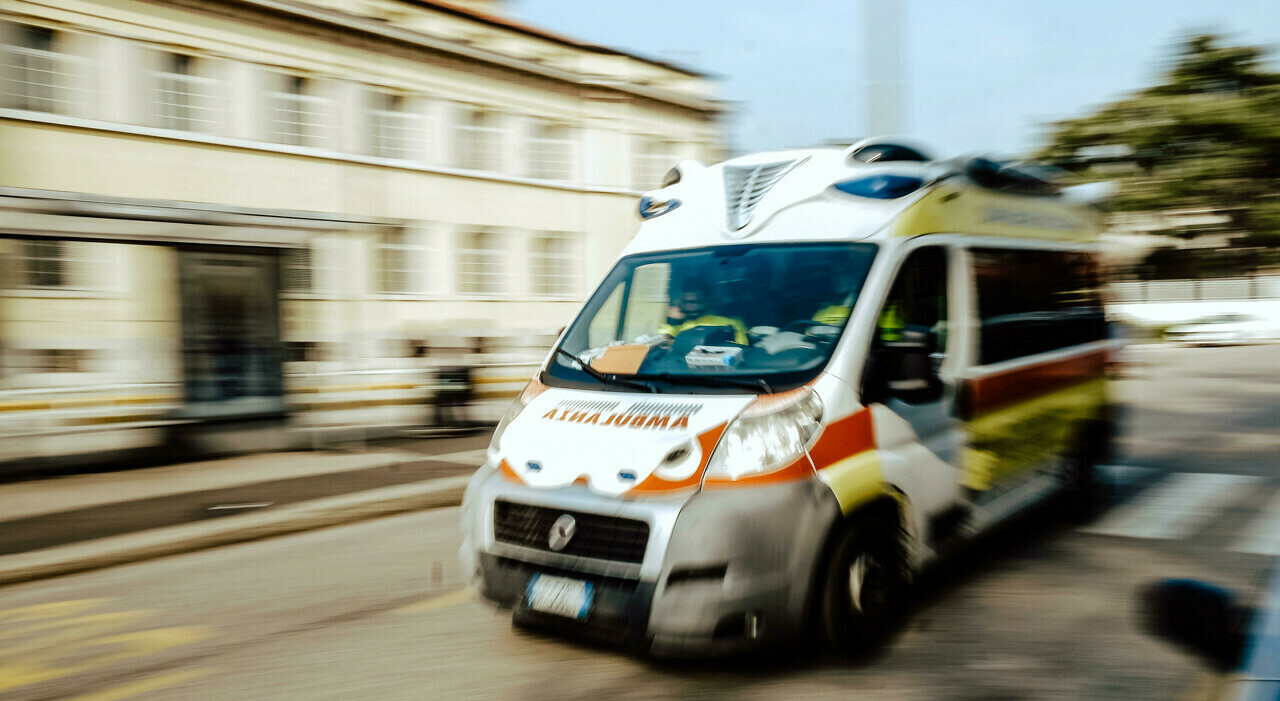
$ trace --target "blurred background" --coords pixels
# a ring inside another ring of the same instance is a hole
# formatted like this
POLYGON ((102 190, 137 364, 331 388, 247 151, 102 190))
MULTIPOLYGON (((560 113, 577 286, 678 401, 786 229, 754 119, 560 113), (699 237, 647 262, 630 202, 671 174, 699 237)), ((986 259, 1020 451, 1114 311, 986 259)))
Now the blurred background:
MULTIPOLYGON (((1274 480, 1280 403, 1280 253, 1280 4, 1268 0, 1071 2, 915 1, 583 3, 577 0, 6 0, 0 4, 0 475, 0 557, 244 511, 466 473, 481 462, 487 433, 638 227, 637 199, 680 160, 711 163, 750 151, 851 143, 867 135, 908 134, 948 155, 978 153, 1050 163, 1067 182, 1116 182, 1104 236, 1111 318, 1131 345, 1120 358, 1117 396, 1128 411, 1116 489, 1184 476, 1152 514, 1217 513, 1209 541, 1098 548, 1078 534, 1026 559, 1009 544, 1018 567, 986 584, 1007 597, 966 599, 969 613, 925 615, 944 634, 889 666, 913 681, 901 698, 938 697, 938 660, 967 660, 978 637, 995 646, 963 665, 971 699, 1041 684, 1059 698, 1135 698, 1184 688, 1190 674, 1173 655, 1137 638, 1084 635, 1128 618, 1115 601, 1140 580, 1174 571, 1214 572, 1246 588, 1280 550, 1280 493, 1274 480), (1026 666, 1022 635, 1070 650, 1061 667, 1026 666), (190 468, 73 482, 89 472, 193 462, 190 468), (1069 603, 1044 607, 1028 594, 1049 587, 1069 603)), ((317 611, 359 610, 380 586, 386 610, 458 583, 452 517, 432 516, 371 535, 259 556, 241 569, 203 560, 195 574, 246 596, 243 610, 206 615, 276 636, 257 612, 307 602, 317 611), (320 566, 330 587, 267 601, 258 581, 311 586, 320 566), (420 540, 424 523, 440 538, 420 540)), ((0 642, 7 623, 80 610, 66 601, 143 598, 176 574, 157 571, 98 580, 49 596, 27 585, 0 601, 0 642)), ((516 662, 491 693, 501 696, 557 684, 501 626, 444 621, 455 642, 396 639, 434 647, 441 669, 457 654, 495 648, 516 662)), ((68 681, 81 666, 44 676, 0 664, 0 688, 47 699, 97 684, 68 681)), ((753 679, 675 675, 653 688, 711 696, 756 691, 753 679)), ((636 663, 604 658, 597 682, 576 690, 587 699, 648 672, 636 663)), ((218 596, 210 589, 156 595, 200 613, 218 596)), ((375 662, 333 692, 367 695, 375 662)), ((488 669, 465 665, 452 690, 461 696, 488 669)), ((227 697, 267 696, 272 687, 242 680, 227 697)), ((0 584, 42 576, 0 566, 0 584)), ((175 676, 173 698, 206 697, 175 676)), ((587 659, 582 648, 553 648, 552 659, 587 659)), ((378 696, 420 697, 403 687, 384 687, 378 696)), ((832 678, 817 674, 809 691, 824 694, 832 678)), ((111 661, 93 672, 128 679, 111 661)))

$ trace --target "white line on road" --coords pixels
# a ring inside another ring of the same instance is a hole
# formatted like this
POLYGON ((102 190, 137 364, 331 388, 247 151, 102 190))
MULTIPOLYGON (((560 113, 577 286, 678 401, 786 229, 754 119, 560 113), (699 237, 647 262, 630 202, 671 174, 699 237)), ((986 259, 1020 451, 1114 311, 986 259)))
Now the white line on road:
POLYGON ((1251 522, 1248 529, 1241 538, 1232 545, 1231 550, 1245 553, 1276 556, 1280 556, 1280 493, 1277 493, 1263 510, 1260 515, 1251 522))
POLYGON ((1134 538, 1161 539, 1185 538, 1227 506, 1244 496, 1247 491, 1263 480, 1261 478, 1239 475, 1200 473, 1180 473, 1172 475, 1135 501, 1112 513, 1096 525, 1082 529, 1086 533, 1134 538))
POLYGON ((208 511, 223 510, 230 510, 253 509, 268 507, 274 504, 274 502, 256 502, 254 503, 246 503, 222 504, 208 507, 208 511))

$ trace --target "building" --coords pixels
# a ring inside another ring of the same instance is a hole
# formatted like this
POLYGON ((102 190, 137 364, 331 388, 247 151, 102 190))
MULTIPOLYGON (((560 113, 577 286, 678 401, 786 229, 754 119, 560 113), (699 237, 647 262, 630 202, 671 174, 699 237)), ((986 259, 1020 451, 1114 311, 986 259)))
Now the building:
POLYGON ((227 436, 202 444, 212 450, 277 446, 291 427, 420 421, 422 374, 442 345, 475 344, 493 360, 519 339, 556 333, 637 227, 636 198, 680 159, 717 160, 721 152, 721 108, 712 79, 685 68, 552 34, 505 17, 497 0, 447 3, 424 0, 66 0, 57 4, 9 0, 0 11, 0 257, 0 434, 0 461, 149 445, 182 436, 227 436))

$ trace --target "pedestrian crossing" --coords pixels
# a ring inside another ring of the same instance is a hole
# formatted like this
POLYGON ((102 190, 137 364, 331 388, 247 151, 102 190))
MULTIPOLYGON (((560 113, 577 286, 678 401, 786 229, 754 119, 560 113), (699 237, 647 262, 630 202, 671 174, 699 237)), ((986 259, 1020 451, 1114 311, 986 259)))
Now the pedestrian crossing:
POLYGON ((1094 523, 1079 530, 1087 534, 1131 539, 1184 540, 1196 537, 1221 517, 1234 510, 1247 510, 1251 512, 1245 525, 1229 535, 1227 549, 1236 552, 1280 557, 1280 484, 1262 477, 1215 473, 1171 473, 1158 477, 1154 468, 1126 466, 1099 467, 1100 478, 1118 492, 1147 481, 1152 482, 1133 498, 1118 505, 1094 523), (1247 505, 1263 492, 1271 495, 1255 512, 1247 505))

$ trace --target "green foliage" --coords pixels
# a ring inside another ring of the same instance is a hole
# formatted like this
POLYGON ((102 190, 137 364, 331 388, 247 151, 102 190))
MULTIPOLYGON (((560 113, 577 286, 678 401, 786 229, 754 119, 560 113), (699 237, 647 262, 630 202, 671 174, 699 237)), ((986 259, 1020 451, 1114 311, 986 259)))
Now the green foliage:
POLYGON ((1121 186, 1113 207, 1131 211, 1209 209, 1231 216, 1230 227, 1277 246, 1280 242, 1280 74, 1267 69, 1262 48, 1223 45, 1219 36, 1203 35, 1185 39, 1161 83, 1108 105, 1091 115, 1055 123, 1051 142, 1037 157, 1078 173, 1084 180, 1113 180, 1121 186))

